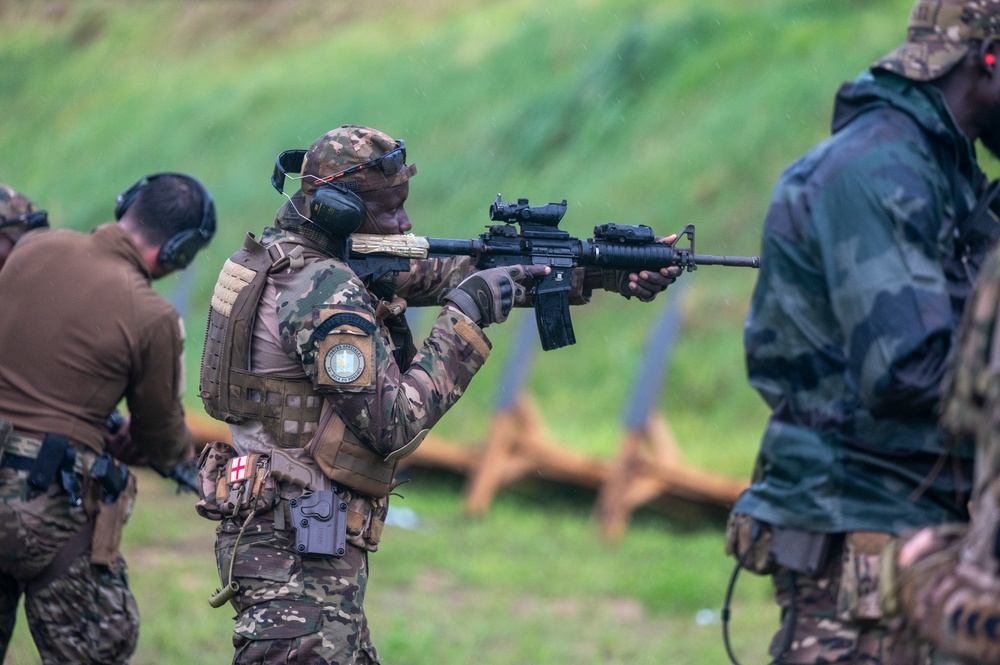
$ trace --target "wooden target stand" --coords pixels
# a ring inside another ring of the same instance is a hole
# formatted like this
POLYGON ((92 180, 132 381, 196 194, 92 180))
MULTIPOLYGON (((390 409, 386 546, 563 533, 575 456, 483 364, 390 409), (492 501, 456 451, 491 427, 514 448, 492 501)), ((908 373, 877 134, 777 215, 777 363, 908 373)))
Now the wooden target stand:
MULTIPOLYGON (((468 475, 464 498, 466 513, 476 516, 487 512, 496 494, 505 487, 531 476, 598 490, 594 514, 606 541, 618 541, 624 534, 633 513, 644 505, 670 514, 689 509, 726 513, 747 484, 685 464, 666 417, 654 408, 667 372, 667 365, 681 326, 682 287, 671 290, 671 298, 650 335, 643 361, 643 370, 630 399, 618 455, 612 462, 590 459, 554 442, 549 436, 536 403, 522 390, 530 364, 523 355, 506 367, 499 394, 509 396, 498 405, 486 442, 477 453, 429 437, 411 458, 414 464, 429 462, 436 466, 462 468, 468 475)), ((536 345, 536 328, 529 317, 518 331, 518 348, 534 349, 536 345)))
POLYGON ((683 282, 669 290, 667 303, 650 332, 641 370, 624 416, 624 432, 617 459, 612 465, 598 496, 594 514, 607 541, 618 541, 623 535, 633 512, 644 504, 670 512, 693 508, 706 508, 721 513, 727 512, 746 485, 743 481, 723 477, 685 463, 668 422, 656 405, 669 369, 669 362, 682 326, 682 306, 687 287, 683 282))
POLYGON ((487 512, 496 494, 505 487, 530 477, 598 489, 607 474, 607 463, 592 460, 565 447, 553 443, 537 406, 523 388, 532 365, 534 351, 538 346, 537 329, 532 316, 523 316, 516 335, 515 348, 532 350, 517 355, 506 364, 499 383, 498 402, 484 444, 472 452, 467 446, 446 443, 430 435, 409 459, 412 464, 427 464, 464 471, 467 475, 463 501, 465 510, 469 515, 478 516, 487 512))
POLYGON ((740 481, 725 478, 689 465, 683 462, 668 423, 662 415, 652 413, 642 429, 627 431, 623 438, 617 460, 612 464, 598 495, 594 513, 606 540, 616 542, 624 535, 633 511, 647 504, 668 513, 679 511, 686 507, 707 509, 719 512, 728 511, 746 484, 740 481))
POLYGON ((471 470, 465 492, 465 509, 471 515, 481 515, 488 510, 496 493, 504 487, 530 476, 595 489, 599 488, 607 474, 607 465, 551 443, 538 409, 533 400, 522 394, 515 401, 511 408, 496 415, 478 465, 471 470))

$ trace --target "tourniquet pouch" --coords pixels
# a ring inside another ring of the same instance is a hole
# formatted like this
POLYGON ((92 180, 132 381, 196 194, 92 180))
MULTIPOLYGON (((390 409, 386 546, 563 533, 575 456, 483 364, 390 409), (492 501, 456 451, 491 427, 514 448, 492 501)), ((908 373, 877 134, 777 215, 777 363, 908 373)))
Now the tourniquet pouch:
POLYGON ((220 510, 224 516, 237 516, 243 519, 252 512, 259 514, 273 509, 280 497, 275 481, 269 472, 268 457, 260 454, 231 457, 225 466, 225 472, 218 478, 216 496, 220 510))
POLYGON ((772 531, 769 525, 746 514, 736 514, 730 513, 727 523, 725 537, 725 550, 726 554, 742 561, 742 567, 750 572, 761 575, 767 575, 773 573, 776 569, 776 565, 771 555, 772 541, 772 531))
POLYGON ((888 533, 860 531, 846 534, 842 557, 842 569, 840 589, 838 595, 838 618, 845 621, 877 621, 884 618, 879 594, 879 582, 882 557, 889 539, 888 533))
POLYGON ((126 487, 113 503, 98 503, 92 542, 91 560, 93 564, 110 566, 117 561, 124 526, 132 512, 137 490, 136 476, 129 470, 126 487))
POLYGON ((198 476, 199 500, 195 507, 198 514, 207 519, 217 521, 224 517, 217 497, 219 485, 226 471, 230 459, 236 456, 236 451, 231 444, 220 441, 215 441, 206 445, 199 456, 198 467, 198 476))

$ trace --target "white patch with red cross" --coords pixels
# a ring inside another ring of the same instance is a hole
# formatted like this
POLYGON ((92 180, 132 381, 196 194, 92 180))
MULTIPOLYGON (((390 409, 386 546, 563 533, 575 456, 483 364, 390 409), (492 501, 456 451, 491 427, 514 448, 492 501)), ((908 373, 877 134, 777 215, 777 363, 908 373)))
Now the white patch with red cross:
POLYGON ((229 483, 234 483, 246 480, 247 476, 249 461, 249 456, 241 456, 231 459, 230 466, 229 483))

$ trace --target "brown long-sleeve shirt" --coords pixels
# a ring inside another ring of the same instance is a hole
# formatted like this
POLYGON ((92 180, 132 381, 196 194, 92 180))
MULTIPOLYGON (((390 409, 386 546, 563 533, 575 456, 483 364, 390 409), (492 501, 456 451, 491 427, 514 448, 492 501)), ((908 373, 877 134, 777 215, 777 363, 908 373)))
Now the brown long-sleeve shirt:
POLYGON ((135 449, 155 462, 169 465, 182 459, 192 443, 180 398, 183 387, 183 327, 176 310, 150 287, 151 278, 137 246, 123 228, 114 223, 102 225, 89 234, 57 229, 25 237, 0 272, 0 417, 11 422, 17 430, 32 434, 57 433, 99 452, 103 450, 106 418, 125 396, 131 416, 130 431, 135 449))

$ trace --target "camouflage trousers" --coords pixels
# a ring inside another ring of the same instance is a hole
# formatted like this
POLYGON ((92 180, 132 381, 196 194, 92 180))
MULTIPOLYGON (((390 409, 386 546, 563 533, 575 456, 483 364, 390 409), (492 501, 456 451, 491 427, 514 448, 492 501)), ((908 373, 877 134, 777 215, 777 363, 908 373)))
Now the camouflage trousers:
POLYGON ((367 552, 350 544, 344 557, 298 554, 293 529, 276 530, 270 518, 258 518, 252 520, 237 544, 241 523, 232 519, 223 520, 217 531, 216 558, 222 584, 226 586, 231 562, 234 579, 241 587, 231 602, 237 613, 233 641, 235 649, 234 665, 305 663, 319 665, 366 665, 380 662, 370 635, 363 605, 368 573, 367 552))
POLYGON ((833 664, 896 665, 927 665, 932 662, 926 649, 903 637, 897 624, 883 619, 878 608, 878 587, 879 555, 853 555, 841 546, 836 548, 824 573, 814 578, 779 567, 773 576, 776 600, 781 609, 782 626, 772 639, 769 651, 775 665, 833 664))
POLYGON ((114 566, 91 565, 89 547, 70 562, 64 573, 43 585, 31 583, 49 564, 78 531, 87 525, 87 517, 82 507, 70 507, 65 494, 55 485, 45 493, 30 496, 25 480, 27 473, 0 468, 0 661, 7 648, 14 628, 18 602, 23 594, 29 628, 44 665, 74 663, 111 665, 128 663, 136 647, 139 617, 136 602, 128 587, 125 562, 120 553, 114 566))

